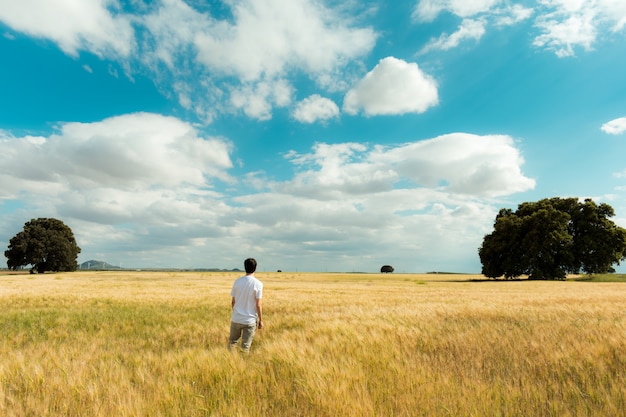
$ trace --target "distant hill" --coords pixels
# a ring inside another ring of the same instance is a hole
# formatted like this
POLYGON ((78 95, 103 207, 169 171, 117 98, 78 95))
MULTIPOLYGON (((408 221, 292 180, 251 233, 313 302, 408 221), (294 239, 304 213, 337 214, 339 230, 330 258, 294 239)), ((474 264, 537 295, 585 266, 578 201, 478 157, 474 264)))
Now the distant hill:
POLYGON ((93 260, 89 260, 79 265, 79 269, 105 270, 116 269, 120 269, 120 267, 118 266, 112 265, 106 262, 102 261, 93 260))
MULTIPOLYGON (((184 271, 209 272, 241 272, 241 270, 237 268, 230 269, 210 268, 191 268, 187 269, 183 268, 174 268, 152 267, 149 266, 141 268, 137 268, 137 270, 161 270, 184 271)), ((119 266, 113 265, 103 261, 93 260, 89 260, 79 265, 79 270, 118 270, 123 269, 119 266)))

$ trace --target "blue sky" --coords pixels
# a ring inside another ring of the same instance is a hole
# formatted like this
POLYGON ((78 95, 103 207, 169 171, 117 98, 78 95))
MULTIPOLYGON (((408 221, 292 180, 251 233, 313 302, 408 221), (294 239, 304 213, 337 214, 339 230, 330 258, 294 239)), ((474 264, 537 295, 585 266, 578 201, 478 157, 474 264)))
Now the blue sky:
POLYGON ((260 270, 375 272, 384 264, 392 264, 398 272, 452 271, 476 273, 481 270, 477 252, 499 209, 549 197, 588 197, 614 206, 616 224, 626 227, 626 3, 621 0, 419 0, 403 1, 241 0, 237 1, 173 0, 0 0, 0 241, 8 242, 31 218, 56 217, 71 227, 82 250, 78 261, 100 260, 125 267, 241 268, 244 257, 257 257, 260 270))

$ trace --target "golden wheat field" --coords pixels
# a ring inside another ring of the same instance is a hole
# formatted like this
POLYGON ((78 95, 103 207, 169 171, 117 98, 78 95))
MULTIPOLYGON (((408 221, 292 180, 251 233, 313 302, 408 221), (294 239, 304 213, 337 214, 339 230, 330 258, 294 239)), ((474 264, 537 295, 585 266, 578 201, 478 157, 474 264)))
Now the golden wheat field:
POLYGON ((256 273, 264 283, 264 330, 258 331, 248 357, 226 349, 230 315, 230 286, 239 273, 180 272, 89 272, 37 275, 0 275, 0 416, 32 416, 410 416, 626 416, 626 283, 551 282, 471 280, 482 277, 461 275, 256 273))

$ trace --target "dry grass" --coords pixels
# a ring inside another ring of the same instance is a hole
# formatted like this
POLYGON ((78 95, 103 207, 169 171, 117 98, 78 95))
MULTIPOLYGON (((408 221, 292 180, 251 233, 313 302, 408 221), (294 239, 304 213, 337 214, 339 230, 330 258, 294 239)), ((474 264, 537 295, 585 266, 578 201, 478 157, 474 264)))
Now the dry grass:
POLYGON ((70 274, 0 275, 0 415, 8 416, 449 416, 624 416, 626 407, 626 283, 554 282, 469 282, 469 276, 445 275, 258 273, 265 284, 264 312, 266 328, 257 334, 249 356, 230 353, 225 349, 230 315, 229 290, 236 273, 79 272, 70 274))

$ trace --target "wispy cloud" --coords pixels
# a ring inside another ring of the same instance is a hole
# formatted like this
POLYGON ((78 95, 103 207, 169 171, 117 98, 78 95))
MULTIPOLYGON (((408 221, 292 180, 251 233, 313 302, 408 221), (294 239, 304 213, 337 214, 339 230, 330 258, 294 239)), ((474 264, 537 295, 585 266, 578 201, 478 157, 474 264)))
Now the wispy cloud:
POLYGON ((541 0, 539 4, 538 15, 535 23, 542 33, 535 38, 534 45, 553 51, 557 56, 562 57, 574 56, 578 47, 582 48, 587 51, 592 49, 598 38, 607 36, 606 33, 611 32, 615 33, 621 31, 626 23, 626 3, 619 0, 581 1, 563 0, 541 0))
POLYGON ((413 12, 412 16, 415 20, 425 22, 432 22, 441 12, 449 12, 462 18, 466 18, 490 11, 502 1, 500 0, 474 0, 470 1, 464 0, 420 0, 417 4, 413 12))
POLYGON ((585 50, 590 50, 597 37, 597 32, 595 21, 597 11, 593 8, 574 8, 574 10, 569 10, 562 7, 555 11, 542 15, 536 20, 535 24, 543 33, 535 38, 533 44, 538 47, 553 51, 559 57, 575 56, 574 47, 581 47, 585 50))
POLYGON ((607 134, 618 135, 626 132, 626 117, 622 117, 610 121, 606 123, 601 126, 601 130, 607 134))
POLYGON ((479 41, 491 26, 499 28, 516 24, 529 18, 532 14, 532 9, 524 7, 518 4, 508 4, 502 5, 502 0, 485 0, 473 1, 451 0, 420 0, 417 4, 412 15, 415 22, 422 23, 432 22, 440 13, 449 13, 462 19, 456 31, 449 33, 443 33, 437 38, 432 38, 419 52, 424 53, 434 51, 447 50, 458 47, 466 40, 479 41))
POLYGON ((457 31, 449 35, 445 33, 439 38, 431 41, 423 50, 446 50, 460 45, 463 39, 472 39, 477 40, 492 26, 496 28, 513 25, 528 19, 534 15, 534 26, 538 33, 530 41, 535 47, 550 51, 562 58, 574 56, 578 48, 588 51, 593 48, 599 37, 622 31, 626 24, 626 2, 619 0, 601 0, 595 1, 573 0, 539 0, 532 8, 499 0, 482 0, 474 1, 452 0, 419 0, 411 16, 416 22, 425 23, 431 22, 442 13, 449 13, 463 20, 457 31), (483 33, 477 31, 474 23, 474 30, 469 30, 468 23, 472 21, 482 21, 483 33))
POLYGON ((438 39, 434 39, 427 43, 420 52, 425 53, 434 50, 446 50, 457 47, 465 40, 473 40, 478 41, 486 33, 485 22, 481 20, 464 19, 456 32, 449 35, 445 33, 441 35, 438 39))

